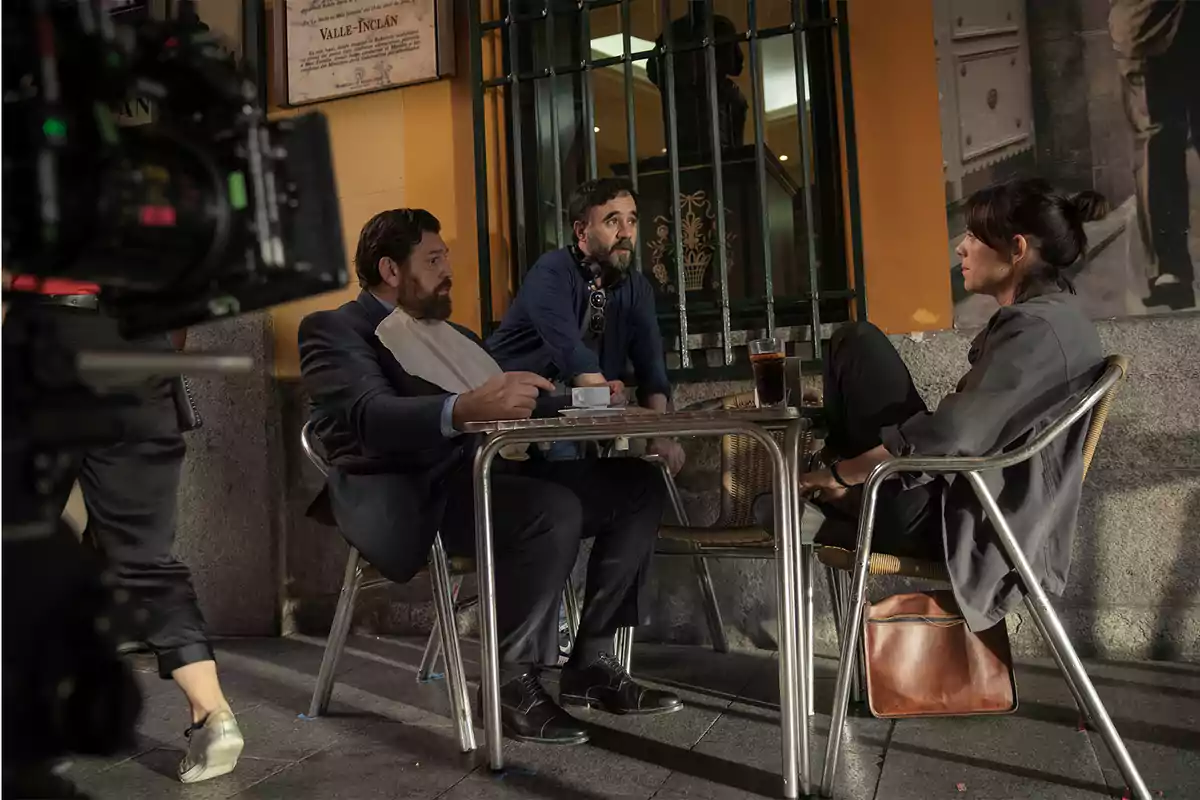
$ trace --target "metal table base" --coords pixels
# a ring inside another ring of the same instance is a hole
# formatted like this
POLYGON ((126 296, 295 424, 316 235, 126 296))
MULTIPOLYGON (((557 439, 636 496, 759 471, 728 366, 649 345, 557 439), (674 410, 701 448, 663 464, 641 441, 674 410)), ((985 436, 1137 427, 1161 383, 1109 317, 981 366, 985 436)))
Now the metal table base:
POLYGON ((482 715, 489 766, 500 771, 504 765, 499 697, 499 662, 496 608, 491 497, 491 470, 495 456, 506 446, 557 441, 595 441, 621 437, 644 438, 677 436, 706 437, 745 435, 765 447, 772 468, 779 621, 779 665, 783 796, 790 799, 810 794, 810 777, 807 716, 809 684, 807 674, 811 656, 805 652, 807 635, 800 635, 799 603, 805 594, 806 573, 800 567, 799 522, 800 498, 794 489, 801 445, 808 423, 795 409, 762 409, 540 419, 469 424, 466 431, 485 434, 485 440, 477 452, 474 464, 478 590, 480 600, 483 706, 482 715), (785 428, 785 448, 780 448, 767 429, 785 428))

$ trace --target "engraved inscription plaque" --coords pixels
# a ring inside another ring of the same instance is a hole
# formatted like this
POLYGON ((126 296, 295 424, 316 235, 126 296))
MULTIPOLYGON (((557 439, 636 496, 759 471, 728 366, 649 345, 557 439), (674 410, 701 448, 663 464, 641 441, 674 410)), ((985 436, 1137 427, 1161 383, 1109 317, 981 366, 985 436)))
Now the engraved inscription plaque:
POLYGON ((283 22, 286 94, 287 105, 298 105, 438 79, 452 69, 450 2, 435 0, 285 0, 283 22))

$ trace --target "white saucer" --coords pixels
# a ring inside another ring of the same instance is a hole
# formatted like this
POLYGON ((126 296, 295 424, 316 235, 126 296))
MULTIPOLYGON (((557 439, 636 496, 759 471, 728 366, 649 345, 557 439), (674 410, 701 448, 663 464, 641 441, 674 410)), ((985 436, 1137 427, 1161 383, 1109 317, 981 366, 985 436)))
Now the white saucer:
POLYGON ((565 416, 571 417, 584 416, 597 416, 618 415, 626 412, 625 407, 598 406, 596 407, 571 407, 560 409, 559 413, 565 416))

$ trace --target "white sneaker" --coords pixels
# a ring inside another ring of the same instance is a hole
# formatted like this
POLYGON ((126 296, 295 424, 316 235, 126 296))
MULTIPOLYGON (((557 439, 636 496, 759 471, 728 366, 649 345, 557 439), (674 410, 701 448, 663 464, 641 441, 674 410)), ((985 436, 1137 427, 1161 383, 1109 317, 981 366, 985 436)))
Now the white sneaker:
POLYGON ((188 751, 178 768, 180 781, 185 784, 199 782, 227 774, 233 770, 243 749, 244 741, 233 713, 227 710, 210 713, 202 722, 192 726, 185 734, 189 741, 188 751))

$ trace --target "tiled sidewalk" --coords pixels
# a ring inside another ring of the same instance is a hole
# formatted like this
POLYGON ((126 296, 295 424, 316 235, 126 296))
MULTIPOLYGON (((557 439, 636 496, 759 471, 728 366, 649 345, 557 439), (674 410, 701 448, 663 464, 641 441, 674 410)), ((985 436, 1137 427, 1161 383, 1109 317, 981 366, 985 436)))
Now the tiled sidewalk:
MULTIPOLYGON (((591 745, 555 749, 507 741, 508 771, 492 776, 479 754, 458 754, 443 683, 419 685, 415 679, 423 641, 351 638, 328 717, 310 721, 298 715, 307 708, 324 642, 311 639, 228 640, 219 645, 221 676, 248 743, 235 773, 195 786, 181 786, 174 777, 188 720, 182 699, 173 684, 159 680, 148 663, 140 675, 146 694, 142 752, 120 761, 79 760, 67 773, 97 800, 253 798, 368 800, 390 798, 500 799, 629 798, 730 800, 779 795, 778 692, 774 659, 767 655, 717 655, 702 647, 637 646, 634 655, 635 673, 680 691, 687 705, 681 713, 651 719, 619 719, 592 712, 586 718, 593 728, 591 745)), ((1018 669, 1021 706, 1016 715, 996 718, 889 722, 858 715, 849 721, 853 740, 844 748, 836 797, 848 800, 932 800, 936 798, 1121 798, 1124 788, 1098 735, 1079 731, 1070 695, 1050 663, 1028 663, 1018 669)), ((1139 663, 1089 665, 1101 694, 1152 789, 1179 800, 1200 797, 1200 665, 1139 663)), ((818 772, 823 758, 833 680, 833 661, 820 659, 812 757, 818 772)), ((478 674, 477 646, 466 642, 469 677, 478 674)))

